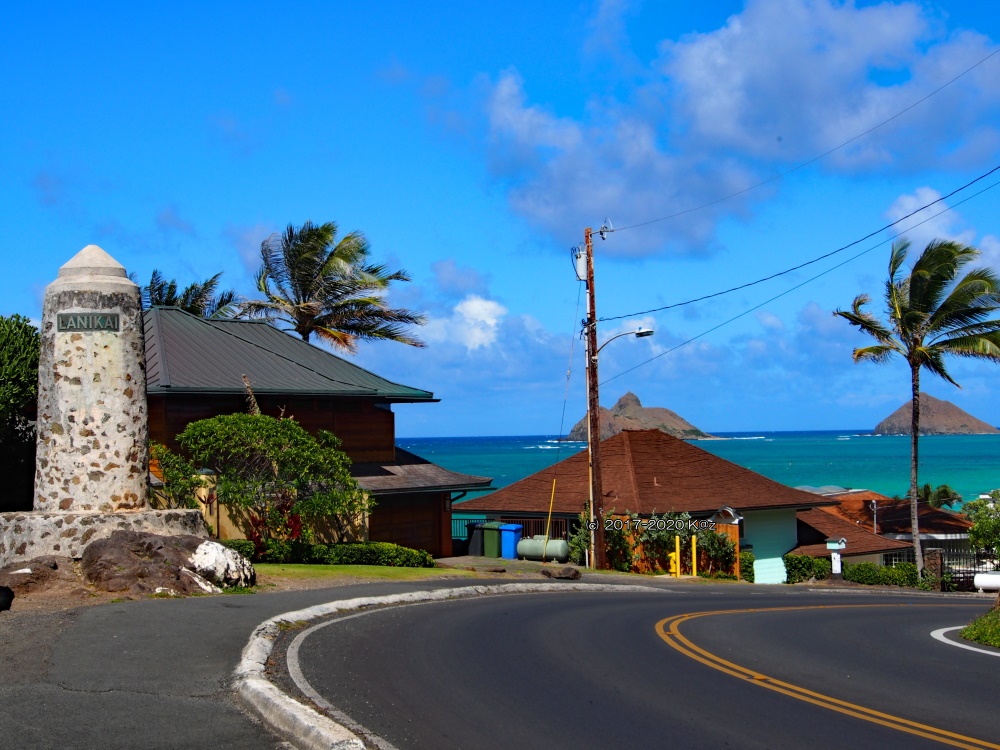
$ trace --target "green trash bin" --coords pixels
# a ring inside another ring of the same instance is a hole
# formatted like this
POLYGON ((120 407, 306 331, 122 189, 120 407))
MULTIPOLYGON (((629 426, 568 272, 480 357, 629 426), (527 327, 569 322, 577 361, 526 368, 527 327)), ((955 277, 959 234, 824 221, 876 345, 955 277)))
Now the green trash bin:
POLYGON ((501 535, 500 530, 503 524, 496 522, 482 523, 484 555, 486 557, 499 558, 501 554, 501 535))

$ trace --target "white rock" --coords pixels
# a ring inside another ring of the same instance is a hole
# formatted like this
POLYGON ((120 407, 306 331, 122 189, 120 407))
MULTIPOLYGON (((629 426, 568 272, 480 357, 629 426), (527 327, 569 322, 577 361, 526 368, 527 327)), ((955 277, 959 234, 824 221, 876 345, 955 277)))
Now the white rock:
POLYGON ((205 541, 198 546, 191 556, 190 567, 201 577, 214 584, 221 586, 249 586, 255 583, 255 572, 251 563, 241 555, 233 550, 215 541, 205 541))

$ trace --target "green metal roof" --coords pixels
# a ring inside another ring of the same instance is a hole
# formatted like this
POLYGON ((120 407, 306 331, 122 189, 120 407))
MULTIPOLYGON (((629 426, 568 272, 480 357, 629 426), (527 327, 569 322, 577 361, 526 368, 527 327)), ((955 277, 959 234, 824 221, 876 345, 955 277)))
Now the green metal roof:
POLYGON ((433 393, 388 381, 339 357, 279 330, 264 322, 204 319, 177 308, 155 307, 144 312, 147 393, 244 393, 242 375, 248 376, 255 392, 305 395, 374 397, 381 400, 399 402, 435 401, 433 393))

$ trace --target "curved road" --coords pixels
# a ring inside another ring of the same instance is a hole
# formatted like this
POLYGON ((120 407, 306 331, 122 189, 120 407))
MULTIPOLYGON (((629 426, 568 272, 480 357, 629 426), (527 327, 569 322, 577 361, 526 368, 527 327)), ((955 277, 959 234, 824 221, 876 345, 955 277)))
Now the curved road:
POLYGON ((1000 727, 996 719, 995 681, 1000 661, 991 656, 950 646, 930 638, 931 630, 966 623, 989 604, 944 598, 838 594, 756 588, 743 593, 730 586, 647 594, 589 593, 508 596, 385 609, 321 623, 287 639, 307 689, 397 748, 606 748, 619 747, 750 748, 861 748, 1000 747, 1000 727), (677 620, 678 614, 740 610, 677 620))

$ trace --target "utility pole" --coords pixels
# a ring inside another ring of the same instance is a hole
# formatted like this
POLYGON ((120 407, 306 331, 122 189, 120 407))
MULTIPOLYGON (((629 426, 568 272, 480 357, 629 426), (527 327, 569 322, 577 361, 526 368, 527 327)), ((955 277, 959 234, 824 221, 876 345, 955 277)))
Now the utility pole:
POLYGON ((588 227, 584 230, 588 300, 588 313, 586 329, 587 380, 588 398, 588 442, 590 462, 590 498, 591 516, 596 525, 593 534, 594 545, 593 566, 597 569, 603 569, 607 567, 600 451, 600 419, 597 334, 596 327, 597 322, 594 279, 592 229, 588 227))

